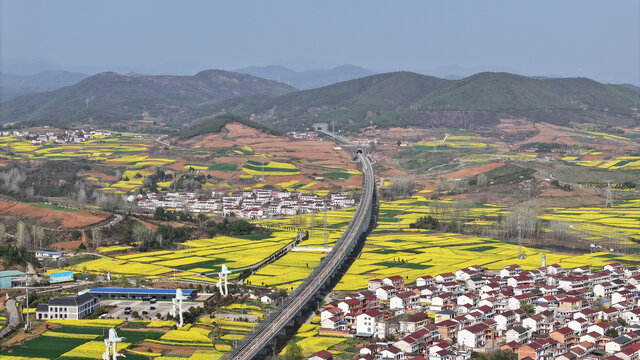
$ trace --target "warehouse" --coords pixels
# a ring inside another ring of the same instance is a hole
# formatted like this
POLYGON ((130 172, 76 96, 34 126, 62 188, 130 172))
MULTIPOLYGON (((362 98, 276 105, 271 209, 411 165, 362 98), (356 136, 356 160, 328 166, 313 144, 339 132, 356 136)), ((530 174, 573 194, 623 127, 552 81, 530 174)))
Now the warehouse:
MULTIPOLYGON (((158 300, 170 300, 176 297, 176 289, 164 289, 142 288, 93 288, 88 291, 88 293, 100 299, 149 299, 154 298, 158 300)), ((197 290, 184 290, 182 290, 183 294, 187 299, 192 300, 197 298, 197 290)))
POLYGON ((21 271, 15 270, 7 270, 5 271, 0 271, 0 288, 11 288, 15 286, 25 286, 25 273, 21 271))

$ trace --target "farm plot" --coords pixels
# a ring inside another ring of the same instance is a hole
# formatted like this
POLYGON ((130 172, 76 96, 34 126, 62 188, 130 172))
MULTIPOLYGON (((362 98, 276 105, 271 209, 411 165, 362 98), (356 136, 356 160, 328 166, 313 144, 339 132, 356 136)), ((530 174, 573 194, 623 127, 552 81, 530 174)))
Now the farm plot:
MULTIPOLYGON (((55 321, 50 321, 48 325, 49 329, 40 336, 9 348, 0 353, 0 359, 19 359, 23 360, 38 359, 101 359, 105 348, 103 340, 108 329, 114 326, 119 327, 124 321, 120 321, 117 325, 107 321, 98 326, 98 321, 94 321, 89 326, 86 320, 71 320, 62 325, 55 321)), ((129 352, 129 348, 134 344, 150 339, 155 339, 161 336, 163 332, 153 331, 129 331, 118 328, 118 335, 126 338, 125 342, 118 343, 118 349, 134 360, 141 360, 146 358, 129 352)))
MULTIPOLYGON (((107 138, 98 138, 79 143, 65 144, 60 144, 52 143, 39 145, 12 136, 0 137, 0 147, 10 149, 14 155, 10 159, 57 160, 66 160, 78 158, 86 158, 92 160, 105 160, 112 159, 117 162, 117 155, 122 154, 147 152, 151 139, 142 135, 125 133, 118 133, 115 137, 107 138)), ((129 162, 130 159, 120 159, 120 161, 129 162)))
POLYGON ((413 282, 418 277, 424 275, 436 275, 441 273, 450 272, 472 265, 479 265, 495 271, 507 265, 516 263, 527 269, 540 267, 542 253, 546 255, 548 263, 557 263, 566 268, 571 268, 586 265, 598 267, 616 260, 622 261, 631 259, 604 253, 598 253, 575 256, 576 255, 556 254, 548 251, 523 247, 523 253, 527 255, 527 259, 517 259, 518 246, 487 238, 447 233, 422 233, 373 234, 369 237, 361 255, 353 264, 337 286, 335 290, 357 290, 366 288, 368 280, 402 274, 407 282, 413 282))
POLYGON ((297 232, 281 230, 273 230, 271 235, 261 239, 239 238, 221 236, 210 239, 201 239, 188 241, 182 244, 184 249, 172 251, 166 250, 141 253, 120 255, 113 257, 106 257, 74 265, 67 268, 75 271, 102 274, 109 272, 113 275, 132 276, 141 276, 151 278, 164 274, 175 273, 171 279, 178 279, 182 278, 209 281, 214 281, 198 274, 205 273, 214 273, 219 271, 223 263, 233 270, 243 268, 258 263, 278 251, 297 237, 297 232))
POLYGON ((264 163, 257 161, 247 160, 242 168, 243 172, 244 172, 250 175, 262 175, 264 168, 264 175, 296 175, 300 173, 300 171, 295 165, 287 163, 281 162, 271 161, 264 163))
POLYGON ((559 209, 557 208, 550 212, 539 217, 540 219, 552 221, 562 221, 571 224, 572 231, 578 232, 594 241, 607 241, 611 240, 628 244, 635 244, 640 241, 640 200, 629 200, 610 208, 598 208, 588 207, 559 209))

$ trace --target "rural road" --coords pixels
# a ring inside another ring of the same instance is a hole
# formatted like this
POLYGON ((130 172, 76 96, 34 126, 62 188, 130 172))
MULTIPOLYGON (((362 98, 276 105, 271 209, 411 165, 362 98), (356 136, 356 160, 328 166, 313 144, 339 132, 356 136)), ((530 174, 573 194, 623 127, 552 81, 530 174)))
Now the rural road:
POLYGON ((19 326, 20 322, 18 311, 16 305, 16 300, 11 299, 6 302, 6 311, 8 318, 8 322, 7 326, 0 331, 0 338, 2 338, 8 333, 12 331, 19 326))

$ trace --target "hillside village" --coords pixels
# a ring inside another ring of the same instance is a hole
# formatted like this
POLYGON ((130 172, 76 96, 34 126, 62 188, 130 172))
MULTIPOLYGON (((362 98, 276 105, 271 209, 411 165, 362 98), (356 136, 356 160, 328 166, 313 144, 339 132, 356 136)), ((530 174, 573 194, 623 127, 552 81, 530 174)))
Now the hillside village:
POLYGON ((130 202, 137 201, 137 205, 142 209, 153 211, 158 208, 197 213, 220 213, 225 216, 232 216, 239 218, 256 220, 281 216, 289 216, 327 210, 334 210, 356 206, 355 199, 346 192, 334 193, 327 198, 310 193, 303 193, 282 189, 276 190, 255 188, 257 189, 229 193, 222 191, 212 191, 210 197, 204 198, 198 197, 194 192, 171 192, 164 194, 152 193, 137 196, 131 195, 126 196, 126 200, 130 202))
MULTIPOLYGON (((639 359, 640 353, 640 269, 613 262, 597 272, 586 266, 573 269, 564 269, 556 263, 525 272, 519 265, 510 265, 497 272, 490 272, 479 266, 472 266, 449 273, 421 277, 413 284, 405 284, 403 276, 399 275, 369 281, 367 290, 345 296, 343 300, 335 300, 321 308, 321 334, 341 335, 369 340, 370 344, 361 349, 357 360, 387 359, 392 360, 411 359, 448 360, 471 359, 471 352, 507 351, 515 354, 519 360, 574 359, 639 359)), ((320 357, 328 357, 325 351, 320 357)))
POLYGON ((98 138, 112 137, 112 133, 107 131, 87 131, 83 129, 74 129, 68 130, 50 129, 46 126, 44 129, 23 131, 17 130, 0 132, 0 136, 5 137, 10 136, 31 141, 32 145, 42 145, 51 143, 60 144, 64 144, 79 143, 98 138))

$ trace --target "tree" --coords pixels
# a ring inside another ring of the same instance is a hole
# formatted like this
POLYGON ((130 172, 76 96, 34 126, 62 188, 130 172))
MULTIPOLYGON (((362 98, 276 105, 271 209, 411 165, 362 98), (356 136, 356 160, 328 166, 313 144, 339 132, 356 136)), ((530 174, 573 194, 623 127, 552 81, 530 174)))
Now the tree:
POLYGON ((32 228, 33 245, 38 244, 39 248, 43 248, 43 241, 45 238, 45 233, 43 228, 37 225, 33 225, 32 228))
POLYGON ((303 357, 302 348, 296 343, 290 343, 286 348, 285 354, 285 358, 288 360, 295 360, 302 359, 303 357))
POLYGON ((523 300, 520 303, 523 310, 529 314, 533 314, 535 311, 535 309, 533 305, 523 300))
POLYGON ((153 231, 148 228, 140 223, 136 223, 133 227, 133 235, 135 240, 139 242, 141 247, 149 247, 154 239, 154 235, 153 231))
POLYGON ((0 243, 4 243, 4 242, 6 235, 6 228, 5 224, 1 223, 0 224, 0 243))
POLYGON ((94 246, 95 250, 96 249, 101 245, 102 237, 102 233, 99 228, 94 228, 92 229, 91 230, 91 235, 93 240, 94 246))
POLYGON ((481 174, 477 176, 476 181, 476 185, 480 187, 484 187, 487 186, 488 182, 488 178, 486 174, 481 174))
POLYGON ((439 221, 431 215, 427 215, 429 216, 419 218, 415 223, 410 224, 410 228, 425 229, 431 230, 436 229, 439 227, 439 221))
POLYGON ((619 335, 618 331, 614 328, 610 328, 606 330, 605 335, 606 336, 613 338, 617 338, 619 335))
POLYGON ((29 242, 29 236, 26 225, 20 220, 17 224, 17 229, 16 233, 17 243, 19 248, 25 248, 28 246, 29 242))

